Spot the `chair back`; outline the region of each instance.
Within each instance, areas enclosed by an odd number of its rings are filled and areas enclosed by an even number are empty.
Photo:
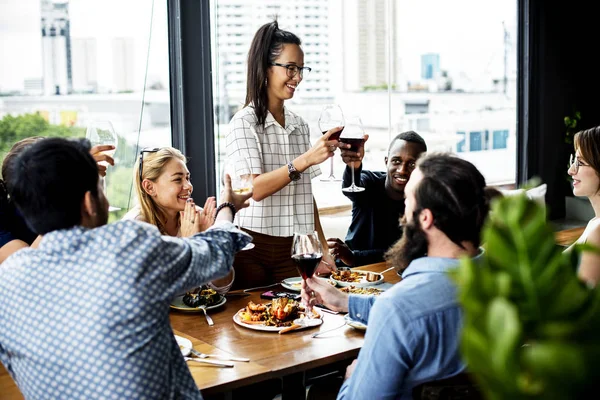
[[[414,400],[485,400],[484,396],[479,390],[477,385],[471,377],[466,373],[462,373],[455,376],[441,380],[426,382],[413,388],[412,395]]]

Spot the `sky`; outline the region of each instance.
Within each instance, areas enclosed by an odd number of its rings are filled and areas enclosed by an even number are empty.
[[[503,19],[511,33],[511,41],[516,44],[516,0],[397,0],[398,14],[399,48],[402,55],[402,67],[408,79],[416,79],[420,74],[420,58],[423,53],[440,53],[441,67],[475,82],[489,75],[501,76],[503,65]],[[168,45],[166,0],[155,0],[153,19],[151,14],[152,0],[70,0],[69,11],[71,23],[71,37],[76,38],[93,37],[97,39],[98,55],[97,78],[101,87],[110,87],[112,80],[112,61],[111,40],[117,37],[133,37],[135,49],[135,79],[142,88],[151,20],[152,24],[152,42],[148,67],[149,84],[157,80],[168,84]],[[4,59],[0,63],[0,91],[21,90],[25,79],[42,77],[41,56],[40,13],[40,0],[0,0],[0,52]],[[514,60],[515,48],[511,48],[511,65],[516,65]],[[333,7],[341,0],[331,0]]]

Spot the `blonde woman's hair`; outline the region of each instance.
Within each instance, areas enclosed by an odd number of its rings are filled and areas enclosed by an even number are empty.
[[[139,171],[140,159],[138,158],[133,171],[136,190],[142,217],[145,221],[158,227],[161,234],[166,235],[166,230],[163,223],[166,219],[166,215],[162,209],[144,189],[141,182],[145,179],[155,182],[163,172],[167,163],[173,159],[177,159],[187,163],[185,156],[179,150],[172,147],[164,147],[155,152],[144,152],[138,157],[143,157],[141,181]]]

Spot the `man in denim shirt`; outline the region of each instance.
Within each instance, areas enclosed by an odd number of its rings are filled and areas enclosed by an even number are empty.
[[[12,172],[8,185],[11,196],[35,233],[44,235],[38,249],[23,249],[2,263],[0,274],[0,359],[26,398],[65,399],[202,399],[173,335],[169,320],[169,302],[175,295],[227,274],[231,270],[234,254],[252,240],[249,236],[235,228],[231,222],[236,209],[246,207],[250,194],[234,195],[228,178],[222,197],[224,203],[218,208],[215,225],[206,231],[188,238],[162,237],[155,226],[135,221],[121,221],[107,225],[108,205],[94,160],[83,143],[57,138],[49,138],[32,145],[11,164]]]
[[[388,262],[403,271],[401,281],[379,297],[347,295],[315,279],[308,279],[303,289],[303,301],[311,301],[310,292],[315,291],[316,300],[335,310],[348,311],[351,318],[368,324],[365,341],[358,358],[348,368],[345,381],[338,395],[338,399],[410,399],[413,388],[422,383],[451,377],[464,371],[459,349],[459,340],[462,321],[462,312],[458,303],[456,289],[447,272],[457,267],[461,256],[479,257],[480,233],[489,209],[485,191],[485,179],[472,164],[455,156],[438,154],[421,158],[406,187],[406,211],[403,237],[387,253]]]

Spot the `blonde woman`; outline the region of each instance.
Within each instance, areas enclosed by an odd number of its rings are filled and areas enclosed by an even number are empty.
[[[190,174],[186,164],[186,157],[178,150],[171,147],[159,148],[142,150],[134,168],[134,185],[136,189],[138,204],[125,215],[122,219],[131,219],[149,223],[156,226],[163,235],[182,237],[188,237],[205,230],[212,225],[214,218],[216,201],[214,197],[208,197],[203,208],[196,206],[192,198],[193,186],[190,181]],[[211,283],[212,288],[223,294],[229,290],[233,282],[234,271],[227,276]]]

